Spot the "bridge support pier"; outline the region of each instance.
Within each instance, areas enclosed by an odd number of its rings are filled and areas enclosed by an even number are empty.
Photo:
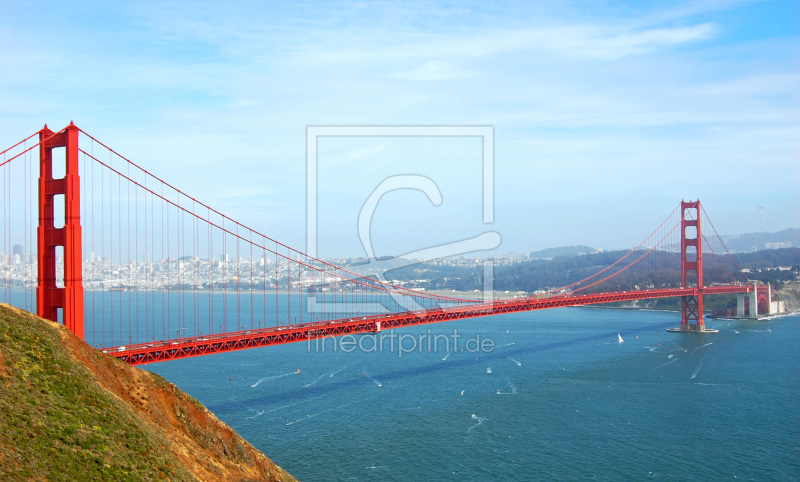
[[[753,286],[753,291],[748,293],[738,294],[737,297],[737,312],[736,314],[737,318],[746,318],[757,319],[759,315],[758,310],[758,286],[754,281]],[[771,300],[771,289],[770,291],[770,302]]]
[[[742,293],[737,295],[737,309],[736,318],[757,319],[761,316],[766,316],[785,312],[785,307],[783,301],[773,301],[772,296],[772,289],[769,283],[765,287],[753,282],[753,289],[747,293]]]
[[[692,283],[695,287],[693,295],[681,297],[682,309],[682,318],[680,327],[666,330],[670,332],[703,333],[715,333],[719,330],[706,329],[703,317],[703,269],[701,220],[701,205],[699,200],[692,202],[681,201],[681,260],[682,288],[689,288]]]

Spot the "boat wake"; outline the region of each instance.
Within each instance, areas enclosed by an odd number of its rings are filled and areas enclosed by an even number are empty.
[[[653,368],[654,370],[657,369],[664,367],[673,363],[674,363],[681,359],[679,358],[673,358],[669,361]]]
[[[268,414],[279,411],[284,409],[293,407],[314,401],[320,399],[326,395],[321,395],[316,397],[306,399],[298,402],[285,405],[277,407],[267,410],[263,410],[256,415],[257,416],[262,416],[262,414]],[[254,418],[255,416],[249,418]]]
[[[319,416],[339,409],[343,407],[343,406],[333,408],[320,412],[314,414],[310,414],[300,418],[293,421],[288,422],[284,425],[288,426]]]
[[[700,349],[708,346],[713,344],[714,343],[710,342],[696,348],[691,352],[694,353]]]
[[[337,407],[331,408],[330,409],[315,413],[306,415],[295,420],[285,423],[286,426],[290,426],[300,422],[302,422],[319,416],[351,406],[351,404],[344,404]],[[366,401],[374,400],[374,398],[371,398]]]
[[[518,393],[517,387],[514,384],[511,380],[507,378],[507,382],[510,389],[510,390],[505,392],[501,391],[502,390],[498,388],[497,393],[497,395],[517,395]]]
[[[471,414],[471,419],[476,422],[475,424],[468,428],[467,433],[471,432],[473,430],[479,426],[485,421],[487,420],[486,418],[477,416],[476,414]]]
[[[307,388],[313,386],[327,376],[329,378],[333,378],[335,374],[336,374],[343,370],[348,365],[345,365],[340,368],[334,371],[329,373],[325,373],[321,375],[316,379],[308,384],[304,385],[304,388]]]
[[[679,350],[683,351],[684,353],[688,352],[688,348],[684,348],[680,346],[675,343],[672,344]]]
[[[323,374],[318,377],[318,378],[302,387],[306,388],[310,387],[314,385],[327,375],[329,374]]]
[[[369,375],[365,372],[362,372],[362,376],[368,378],[372,381],[374,382],[377,387],[381,388],[384,386],[380,382]]]
[[[261,410],[261,411],[256,413],[255,415],[248,417],[246,417],[247,420],[252,419],[257,417],[262,416],[265,414],[265,410]]]
[[[691,379],[695,379],[697,375],[702,367],[703,363],[703,360],[701,359],[698,365],[698,366],[694,372],[691,377]]]
[[[284,374],[265,377],[259,380],[251,385],[251,388],[255,388],[262,383],[267,381],[271,381],[293,375],[296,375],[300,373],[300,372],[299,368],[297,371]]]

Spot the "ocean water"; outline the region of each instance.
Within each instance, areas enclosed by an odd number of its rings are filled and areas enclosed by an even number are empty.
[[[668,480],[800,480],[800,315],[757,321],[707,320],[720,333],[700,335],[666,333],[665,329],[679,324],[677,313],[579,308],[569,308],[483,318],[410,328],[380,335],[287,345],[147,365],[142,368],[158,373],[198,399],[251,443],[300,480],[531,480],[535,479]]]

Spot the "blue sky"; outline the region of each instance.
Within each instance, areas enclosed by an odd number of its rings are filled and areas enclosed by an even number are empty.
[[[721,233],[758,231],[760,205],[767,232],[800,225],[800,1],[714,1],[662,2],[290,2],[272,5],[266,2],[52,2],[1,2],[0,29],[0,110],[1,146],[8,146],[42,126],[62,127],[72,120],[88,132],[166,180],[246,224],[304,250],[306,241],[306,127],[310,125],[489,125],[494,127],[494,223],[484,225],[481,210],[481,150],[476,139],[336,138],[319,140],[319,254],[326,257],[364,254],[356,229],[360,208],[382,179],[401,174],[422,174],[435,182],[443,197],[438,207],[416,190],[394,191],[384,197],[373,215],[372,244],[378,255],[397,255],[495,230],[503,237],[499,252],[532,250],[573,243],[609,248],[634,246],[653,230],[681,199],[700,198]]]

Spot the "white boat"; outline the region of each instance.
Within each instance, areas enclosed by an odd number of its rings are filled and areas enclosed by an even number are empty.
[[[620,334],[618,332],[618,343],[623,343],[624,341]]]

